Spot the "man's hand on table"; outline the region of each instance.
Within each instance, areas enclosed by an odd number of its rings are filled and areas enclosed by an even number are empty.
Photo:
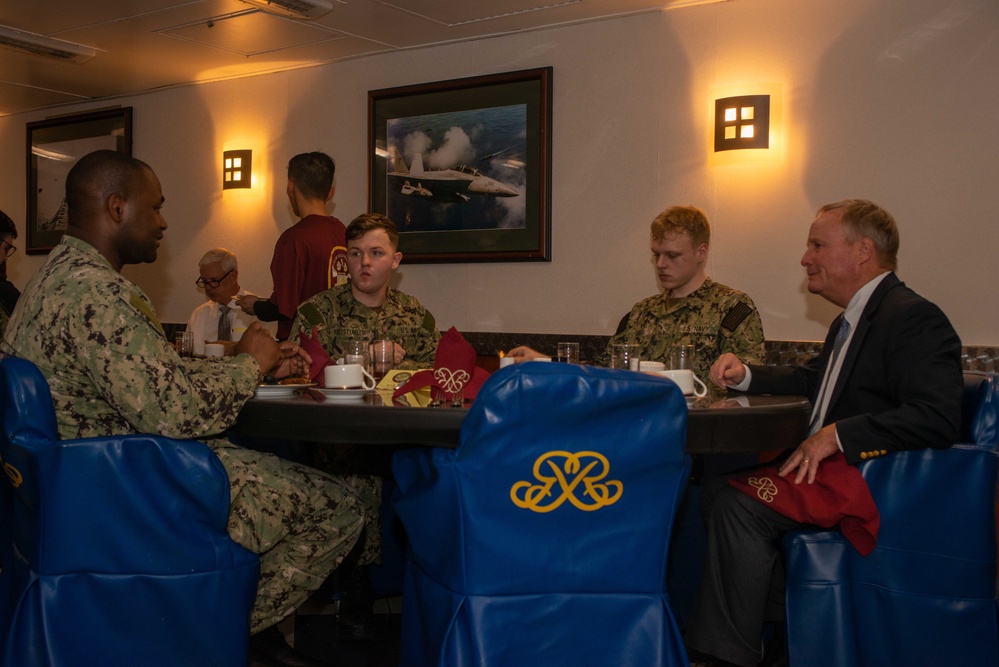
[[[740,359],[735,355],[731,353],[724,353],[712,365],[709,376],[712,382],[717,386],[721,388],[726,388],[740,383],[746,378],[746,370],[744,365]]]
[[[519,363],[532,360],[537,358],[547,356],[527,346],[518,346],[506,353],[507,357],[513,358],[515,363]]]

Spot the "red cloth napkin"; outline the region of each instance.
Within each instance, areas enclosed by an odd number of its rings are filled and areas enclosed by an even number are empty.
[[[776,467],[765,467],[728,479],[729,484],[786,517],[802,522],[828,528],[838,525],[845,536],[861,555],[866,556],[874,549],[880,524],[880,517],[866,482],[858,469],[847,462],[841,451],[821,462],[814,483],[794,484],[793,473],[785,477],[778,476]]]
[[[311,366],[309,372],[311,381],[315,383],[320,387],[324,387],[325,385],[323,369],[328,365],[336,364],[332,360],[327,352],[319,341],[317,330],[318,328],[314,327],[309,334],[300,334],[299,339],[299,345],[308,353],[312,360]]]
[[[443,336],[436,352],[433,370],[425,370],[415,373],[411,379],[394,391],[393,398],[427,386],[431,386],[431,397],[437,399],[442,392],[451,393],[462,390],[466,401],[474,399],[489,373],[475,365],[477,355],[474,349],[455,328],[451,327]]]

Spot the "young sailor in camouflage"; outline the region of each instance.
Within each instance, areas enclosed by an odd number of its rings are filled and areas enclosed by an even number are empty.
[[[640,360],[661,361],[669,367],[672,347],[682,344],[692,344],[695,348],[695,374],[704,381],[709,377],[711,365],[722,353],[731,352],[750,363],[761,364],[764,358],[764,338],[760,316],[751,299],[743,293],[712,281],[705,273],[710,241],[710,225],[703,211],[693,206],[673,206],[660,213],[651,224],[650,245],[652,260],[662,292],[637,303],[619,325],[617,332],[612,336],[605,351],[594,360],[599,365],[609,365],[611,345],[630,342],[641,346]],[[521,345],[507,353],[519,361],[539,356],[535,350]]]
[[[391,220],[379,214],[362,214],[351,222],[347,230],[347,262],[351,282],[320,293],[300,305],[289,338],[294,341],[315,329],[323,347],[334,360],[342,357],[344,345],[361,331],[367,332],[371,340],[388,339],[396,342],[397,368],[423,368],[432,366],[441,335],[432,314],[414,297],[388,286],[389,280],[402,259],[402,253],[398,252],[398,234]]]
[[[641,345],[641,360],[662,361],[669,367],[671,349],[678,344],[691,344],[695,346],[695,372],[701,380],[708,378],[711,365],[722,353],[731,352],[750,364],[762,364],[764,360],[762,323],[752,300],[745,294],[705,278],[704,282],[693,293],[681,298],[674,298],[667,292],[644,299],[635,305],[628,315],[626,325],[610,339],[605,357],[609,359],[610,346],[616,343],[635,343]]]
[[[166,340],[151,303],[141,289],[120,275],[122,265],[154,261],[166,224],[160,213],[163,197],[159,181],[148,165],[113,151],[99,151],[81,158],[66,178],[69,223],[65,236],[28,284],[5,333],[1,349],[34,362],[49,382],[61,438],[76,438],[144,433],[204,441],[216,453],[230,477],[231,501],[228,529],[233,540],[261,556],[261,575],[249,630],[255,633],[283,619],[316,590],[353,547],[363,526],[363,509],[355,493],[345,483],[313,469],[290,464],[274,456],[237,447],[221,436],[253,393],[263,369],[279,376],[306,368],[308,361],[292,343],[277,344],[258,324],[251,325],[235,349],[235,355],[220,361],[180,358]]]

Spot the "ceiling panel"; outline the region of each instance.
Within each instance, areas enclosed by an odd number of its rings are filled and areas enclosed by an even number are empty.
[[[239,0],[0,0],[0,24],[94,47],[99,54],[88,62],[77,64],[0,49],[0,116],[77,101],[133,94],[164,87],[312,66],[367,54],[467,40],[648,11],[657,11],[672,4],[721,0],[335,0],[335,10],[315,21],[298,21],[264,13]]]

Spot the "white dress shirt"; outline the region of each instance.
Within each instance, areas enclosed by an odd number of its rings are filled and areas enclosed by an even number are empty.
[[[194,332],[194,355],[205,355],[205,341],[216,341],[218,337],[218,323],[220,311],[220,304],[208,299],[205,303],[194,309],[187,324],[187,330]],[[235,342],[240,340],[244,332],[252,322],[259,321],[255,316],[245,314],[235,303],[235,298],[228,304],[232,309],[228,316],[231,323],[231,340]],[[277,322],[261,322],[261,325],[273,335],[276,334]],[[237,296],[246,294],[245,290],[240,290]]]

